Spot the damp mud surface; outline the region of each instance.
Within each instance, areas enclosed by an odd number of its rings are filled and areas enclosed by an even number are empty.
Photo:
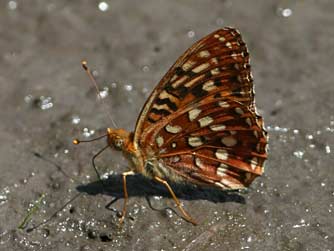
[[[175,1],[146,0],[142,1],[39,1],[2,1],[0,11],[0,140],[0,250],[147,250],[151,251],[174,250],[285,250],[334,250],[334,178],[333,163],[334,141],[334,87],[333,83],[334,1]],[[107,150],[97,160],[98,169],[107,179],[102,187],[91,165],[91,157],[107,143],[103,140],[88,144],[72,145],[72,138],[90,139],[105,133],[106,128],[112,126],[111,117],[119,127],[133,131],[140,110],[150,92],[179,56],[198,39],[223,26],[238,27],[249,48],[258,110],[263,116],[269,135],[269,155],[264,175],[256,180],[246,192],[225,192],[188,186],[172,186],[186,209],[199,223],[197,227],[183,220],[172,199],[163,187],[139,175],[128,178],[129,199],[128,214],[123,224],[119,227],[119,218],[123,203],[122,181],[120,174],[128,169],[128,164],[118,151]],[[80,61],[87,60],[101,89],[102,102],[97,100],[95,91],[81,67]],[[30,210],[34,211],[29,219],[18,229]],[[29,232],[28,230],[49,219],[46,223]],[[49,218],[62,207],[56,217]]]

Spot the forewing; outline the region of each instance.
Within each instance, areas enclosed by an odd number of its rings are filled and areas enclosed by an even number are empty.
[[[246,46],[237,30],[232,28],[225,28],[216,31],[200,40],[187,50],[176,62],[162,79],[150,96],[143,108],[137,122],[135,132],[134,142],[138,145],[143,132],[157,123],[174,113],[200,101],[208,96],[214,94],[218,97],[229,98],[239,102],[254,112],[254,98],[252,79],[249,62],[249,55]]]

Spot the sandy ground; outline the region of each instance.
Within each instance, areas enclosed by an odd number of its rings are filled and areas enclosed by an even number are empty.
[[[334,177],[333,173],[334,129],[334,87],[333,83],[334,33],[334,1],[240,1],[200,1],[124,0],[106,1],[108,8],[105,12],[99,9],[99,1],[40,0],[36,1],[1,1],[0,16],[0,120],[0,221],[0,250],[222,250],[334,250]],[[223,26],[238,27],[249,47],[256,90],[257,105],[264,117],[270,136],[270,153],[265,175],[257,179],[247,192],[230,194],[213,190],[182,187],[175,188],[185,207],[200,224],[194,227],[175,214],[173,201],[162,187],[139,176],[129,178],[129,214],[122,228],[118,227],[118,211],[122,206],[122,188],[119,174],[127,168],[127,162],[116,152],[108,151],[97,160],[101,173],[113,174],[107,182],[108,192],[96,182],[96,176],[90,164],[91,158],[106,142],[100,142],[74,147],[70,141],[75,137],[97,136],[103,133],[105,128],[112,125],[107,110],[120,127],[132,130],[138,114],[150,91],[182,52],[201,37]],[[83,58],[88,60],[101,87],[110,89],[103,105],[96,101],[96,95],[80,65]],[[44,193],[43,202],[23,231],[17,228],[33,204]],[[48,218],[76,194],[81,195],[48,223],[28,233],[27,229]],[[121,197],[106,210],[106,205],[117,197]]]

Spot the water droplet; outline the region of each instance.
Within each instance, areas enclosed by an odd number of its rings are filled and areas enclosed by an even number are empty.
[[[77,115],[73,115],[71,120],[72,124],[79,124],[80,122],[80,117]]]
[[[39,108],[43,110],[45,110],[49,109],[53,107],[52,97],[50,97],[40,96],[38,103]]]
[[[292,10],[289,8],[278,8],[278,13],[283,17],[290,17],[292,14]]]
[[[328,145],[326,145],[325,149],[327,154],[330,154],[331,152],[330,146]]]
[[[14,10],[17,9],[17,2],[15,1],[9,1],[7,7],[8,5],[8,9],[10,10]]]
[[[108,10],[109,8],[109,7],[108,3],[107,3],[103,1],[104,2],[100,2],[98,5],[99,10],[103,11],[104,12]]]
[[[111,87],[113,88],[117,88],[117,83],[113,82],[112,84],[111,82]]]
[[[150,70],[149,66],[145,65],[145,67],[144,65],[142,69],[143,71],[144,72],[148,72]]]
[[[299,134],[299,130],[298,129],[294,129],[293,132],[295,134]]]
[[[298,159],[302,159],[304,154],[304,151],[298,150],[300,151],[296,151],[293,153],[295,157],[300,158]]]
[[[314,139],[313,138],[313,135],[306,135],[306,138],[310,140]]]
[[[102,99],[106,98],[109,94],[109,88],[107,87],[103,87],[103,90],[99,91],[99,93],[98,97],[101,99]]]
[[[25,103],[30,104],[33,100],[33,96],[30,94],[28,94],[28,95],[24,97],[24,99]]]
[[[64,149],[64,154],[68,154],[69,152],[69,150],[68,149]]]
[[[189,30],[187,34],[189,38],[193,38],[195,36],[195,32],[192,30],[190,30],[190,32]]]
[[[132,84],[126,84],[125,86],[124,84],[124,89],[127,91],[132,91],[133,89],[133,88]]]
[[[95,130],[89,130],[88,128],[84,128],[83,131],[83,133],[82,133],[84,137],[88,138],[88,137],[92,136],[95,132]]]

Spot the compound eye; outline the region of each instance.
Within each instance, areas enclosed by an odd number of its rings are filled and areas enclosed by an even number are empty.
[[[118,138],[117,137],[114,141],[114,147],[119,150],[121,150],[123,146],[123,142],[124,143],[122,139]]]

